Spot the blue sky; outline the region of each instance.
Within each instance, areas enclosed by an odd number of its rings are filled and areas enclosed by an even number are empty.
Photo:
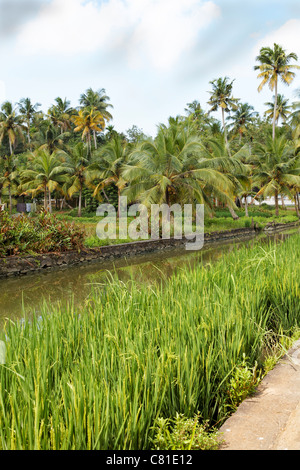
[[[95,89],[105,88],[113,106],[113,124],[118,131],[125,131],[133,125],[138,125],[147,134],[155,135],[157,124],[167,121],[168,117],[183,113],[187,103],[198,99],[204,109],[208,109],[209,81],[224,75],[234,80],[234,96],[253,105],[258,112],[264,112],[264,102],[272,100],[272,93],[266,88],[259,94],[257,90],[259,82],[253,69],[255,58],[262,46],[272,46],[275,41],[289,52],[296,52],[300,58],[300,0],[97,0],[0,0],[0,103],[5,99],[15,102],[24,97],[30,97],[33,102],[40,102],[45,112],[57,96],[67,97],[73,106],[77,106],[79,97],[89,86]],[[290,87],[280,86],[279,92],[294,100],[295,89],[300,88],[300,71]]]

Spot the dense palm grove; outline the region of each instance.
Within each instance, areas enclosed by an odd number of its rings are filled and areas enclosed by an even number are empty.
[[[126,195],[129,202],[139,201],[148,206],[152,203],[197,202],[204,203],[208,214],[213,217],[215,207],[221,205],[229,210],[233,218],[237,218],[236,204],[244,204],[247,216],[247,195],[257,199],[274,196],[277,215],[283,195],[294,201],[296,213],[299,217],[300,167],[300,89],[296,90],[295,101],[290,103],[278,90],[280,82],[290,86],[295,76],[297,56],[293,53],[288,54],[275,43],[274,48],[262,47],[254,67],[258,72],[259,83],[258,92],[267,84],[274,94],[273,101],[267,102],[265,114],[262,118],[250,104],[242,102],[234,96],[234,81],[225,76],[210,82],[207,113],[197,100],[187,104],[184,114],[169,118],[168,123],[159,125],[155,137],[148,137],[135,125],[125,133],[118,133],[111,124],[113,108],[104,88],[97,91],[90,88],[80,95],[78,107],[72,108],[69,100],[58,97],[47,112],[42,112],[40,103],[31,103],[30,98],[22,98],[18,103],[4,102],[0,109],[0,202],[6,203],[11,214],[17,201],[29,202],[35,199],[47,210],[70,208],[77,208],[80,217],[83,209],[93,211],[99,201],[108,201],[117,206],[119,195]],[[210,114],[221,109],[221,122]]]

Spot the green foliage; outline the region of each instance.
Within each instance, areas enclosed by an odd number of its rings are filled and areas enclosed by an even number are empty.
[[[261,377],[261,371],[257,371],[257,363],[252,367],[249,366],[246,358],[244,353],[241,364],[237,365],[229,381],[229,384],[227,392],[228,396],[226,405],[229,409],[234,411],[245,398],[254,393],[256,388],[260,381]]]
[[[244,247],[229,254],[207,269],[200,264],[193,269],[186,267],[163,283],[152,285],[140,285],[136,283],[108,282],[101,286],[94,286],[94,291],[80,310],[75,310],[72,302],[63,307],[44,304],[40,317],[34,316],[19,323],[7,321],[0,336],[6,347],[6,362],[0,368],[0,449],[92,449],[105,450],[150,449],[158,438],[158,422],[164,424],[160,445],[166,447],[200,445],[204,432],[221,423],[232,409],[228,405],[235,404],[255,387],[254,370],[257,376],[263,365],[265,352],[271,338],[290,334],[300,321],[299,303],[300,235],[295,235],[279,245],[256,246],[250,249]],[[172,419],[178,415],[185,416],[178,419],[177,432]],[[193,418],[200,412],[200,423]]]
[[[220,444],[220,440],[216,431],[209,430],[208,422],[200,423],[200,414],[196,414],[194,418],[187,418],[183,415],[177,413],[173,420],[170,419],[158,418],[156,425],[154,428],[156,433],[152,443],[155,450],[217,450]]]
[[[293,215],[285,215],[277,217],[271,217],[268,215],[264,216],[260,216],[250,217],[249,218],[243,217],[235,221],[231,218],[227,216],[225,217],[218,217],[211,219],[205,219],[205,224],[204,228],[205,232],[209,232],[226,230],[230,230],[236,228],[240,228],[247,227],[251,226],[252,219],[257,228],[264,228],[267,224],[271,222],[277,223],[285,223],[296,222],[299,220],[297,216]]]
[[[84,231],[73,223],[72,224],[58,220],[55,216],[43,211],[32,217],[22,215],[15,217],[10,217],[6,211],[0,211],[0,257],[15,255],[23,255],[33,253],[37,253],[58,252],[70,250],[80,250],[83,246],[84,236]]]

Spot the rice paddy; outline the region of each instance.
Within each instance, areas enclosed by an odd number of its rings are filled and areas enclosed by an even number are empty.
[[[112,280],[100,288],[95,287],[85,306],[78,311],[70,302],[67,307],[44,305],[41,315],[19,321],[7,320],[0,337],[5,346],[5,357],[0,364],[0,449],[58,449],[141,450],[153,448],[156,423],[162,418],[175,418],[177,412],[190,419],[199,413],[201,420],[212,426],[222,423],[228,413],[228,394],[232,380],[241,364],[263,370],[265,360],[282,337],[289,336],[299,326],[300,312],[300,235],[294,235],[282,243],[236,249],[213,265],[184,267],[163,284],[141,285]]]

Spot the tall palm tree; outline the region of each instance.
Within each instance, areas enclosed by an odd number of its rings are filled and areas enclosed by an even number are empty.
[[[44,209],[49,208],[49,212],[52,212],[51,197],[51,193],[55,190],[62,184],[65,182],[66,172],[66,165],[59,160],[55,152],[51,154],[45,149],[38,149],[29,155],[30,167],[22,172],[21,177],[21,188],[23,194],[30,193],[34,196],[40,192],[43,192],[44,196]]]
[[[253,123],[254,118],[258,113],[254,111],[254,107],[246,103],[242,103],[244,104],[239,104],[237,109],[233,113],[233,115],[227,118],[230,124],[230,128],[235,134],[239,134],[240,141],[248,129],[249,124]]]
[[[16,179],[18,175],[17,162],[16,158],[13,154],[2,157],[1,165],[0,184],[2,189],[7,188],[8,192],[9,200],[9,209],[10,215],[12,212],[12,192],[13,188],[16,188]]]
[[[128,162],[123,168],[122,176],[129,184],[124,191],[124,195],[127,195],[130,201],[138,200],[149,207],[153,203],[165,203],[169,205],[173,203],[192,203],[196,200],[211,210],[212,193],[218,194],[219,199],[234,206],[230,195],[234,186],[225,175],[215,167],[210,154],[203,156],[203,145],[199,137],[192,127],[187,127],[182,123],[174,123],[168,127],[160,125],[156,139],[148,139],[141,143],[131,155]]]
[[[27,137],[29,145],[30,145],[31,141],[30,134],[30,128],[32,120],[34,116],[38,111],[38,108],[42,105],[39,103],[32,104],[30,98],[22,98],[17,104],[19,108],[19,111],[27,125]]]
[[[278,84],[279,77],[283,84],[289,85],[293,80],[295,76],[293,69],[299,69],[299,65],[292,65],[289,63],[293,60],[298,60],[297,56],[294,52],[287,54],[285,50],[278,44],[274,43],[273,49],[269,47],[262,47],[259,54],[256,58],[256,61],[260,64],[254,66],[254,70],[259,70],[258,78],[261,78],[262,80],[258,88],[259,93],[267,83],[271,91],[275,91],[274,99],[273,120],[273,127],[272,136],[275,140],[275,133],[277,110]]]
[[[48,115],[51,121],[55,127],[59,127],[62,133],[67,131],[71,129],[71,117],[75,111],[70,105],[71,102],[65,98],[65,99],[58,97],[55,100],[56,104],[51,106],[48,111]]]
[[[112,119],[112,115],[106,108],[113,108],[113,105],[107,102],[110,98],[106,94],[105,88],[103,88],[95,92],[92,88],[88,88],[85,93],[81,94],[79,101],[80,105],[84,108],[94,108],[101,113],[103,117],[107,122]]]
[[[289,123],[293,129],[292,134],[298,150],[300,149],[300,100],[298,100],[292,103],[292,111],[289,117]],[[300,89],[296,89],[295,93],[298,99],[300,99]]]
[[[81,141],[71,148],[70,147],[64,152],[58,152],[57,155],[62,157],[65,163],[65,170],[68,176],[67,181],[67,187],[68,185],[67,193],[71,198],[75,193],[79,193],[78,204],[78,217],[81,217],[82,201],[82,193],[87,177],[87,167],[89,162],[86,156],[86,152],[84,144]]]
[[[206,126],[208,126],[210,123],[208,116],[202,108],[199,101],[195,100],[193,102],[189,103],[187,103],[185,110],[186,114],[187,112],[188,119],[192,121],[195,125],[198,131],[203,132]]]
[[[216,111],[221,107],[222,118],[222,122],[225,140],[227,146],[228,148],[228,143],[226,127],[225,122],[225,112],[229,112],[232,110],[236,110],[237,108],[238,99],[234,98],[232,95],[233,81],[229,82],[228,76],[223,78],[219,78],[209,82],[212,86],[213,90],[209,92],[211,96],[208,103],[211,107],[209,113]]]
[[[278,93],[277,98],[275,121],[275,122],[277,126],[280,118],[284,123],[285,123],[290,115],[291,113],[292,106],[288,104],[289,100],[284,97],[283,95]],[[268,119],[273,118],[274,114],[275,98],[275,96],[273,96],[273,102],[266,102],[265,105],[269,108],[265,111],[265,115]]]
[[[232,155],[228,152],[228,148],[226,145],[225,140],[222,135],[221,137],[207,139],[201,152],[201,156],[210,166],[226,176],[231,183],[231,190],[230,194],[231,198],[226,204],[232,217],[235,220],[239,218],[235,211],[236,206],[231,200],[233,200],[242,193],[245,188],[249,187],[250,167],[247,162],[250,156],[250,149],[247,143]]]
[[[5,137],[9,138],[8,139],[10,152],[11,156],[13,154],[13,150],[17,143],[18,139],[24,140],[23,131],[26,130],[25,126],[23,125],[23,121],[21,116],[16,114],[16,111],[13,107],[12,102],[7,101],[2,104],[1,108],[0,117],[0,145]]]
[[[75,115],[71,118],[75,125],[76,126],[74,130],[76,132],[82,132],[82,140],[86,140],[87,144],[88,154],[91,155],[91,132],[95,133],[94,134],[94,143],[95,149],[97,149],[96,132],[102,132],[105,127],[105,122],[102,114],[98,111],[93,108],[86,108],[79,110],[77,115]]]
[[[124,188],[126,183],[122,177],[122,167],[126,164],[128,157],[128,146],[122,140],[121,136],[117,135],[112,137],[112,140],[95,153],[93,161],[89,168],[90,173],[89,182],[98,181],[94,186],[94,196],[98,195],[101,191],[105,190],[105,187],[114,184],[118,187],[118,218],[120,214],[120,202],[121,192]]]
[[[39,142],[38,148],[45,149],[51,154],[57,150],[64,148],[64,140],[71,134],[68,132],[61,132],[60,128],[55,126],[49,121],[45,119],[44,124],[40,129],[39,137],[38,144]]]
[[[254,185],[261,187],[255,197],[262,195],[267,196],[274,196],[275,200],[276,215],[279,216],[279,194],[286,194],[291,197],[290,187],[300,188],[300,167],[299,156],[295,154],[295,148],[284,136],[278,137],[268,136],[266,143],[258,145],[255,152],[254,162],[255,166],[254,181]]]

